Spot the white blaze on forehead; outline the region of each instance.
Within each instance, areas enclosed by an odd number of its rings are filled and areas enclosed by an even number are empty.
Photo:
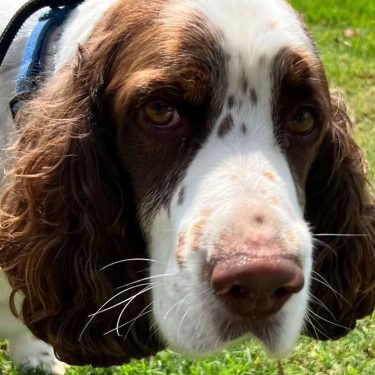
[[[222,32],[225,39],[229,41],[237,49],[248,53],[248,57],[263,51],[273,54],[286,45],[291,46],[315,49],[314,48],[311,41],[306,34],[298,17],[294,10],[290,7],[288,3],[282,0],[193,0],[192,3],[201,10],[204,15]]]
[[[199,8],[208,20],[221,33],[223,41],[222,47],[233,59],[230,69],[235,70],[236,61],[243,72],[239,73],[245,75],[253,86],[260,87],[266,78],[263,73],[269,73],[268,69],[278,51],[285,47],[300,49],[307,49],[314,53],[314,47],[309,37],[306,33],[295,11],[284,0],[194,0],[195,7]],[[229,83],[234,79],[233,72],[229,72]]]
[[[251,85],[261,89],[266,78],[265,73],[269,74],[269,69],[274,57],[282,48],[286,47],[305,50],[306,48],[314,54],[314,47],[309,37],[306,33],[295,11],[284,0],[193,0],[194,6],[200,9],[208,20],[222,34],[222,48],[232,57],[229,75],[229,83],[233,83],[233,75],[236,70],[236,64],[242,71],[237,74],[244,74]]]

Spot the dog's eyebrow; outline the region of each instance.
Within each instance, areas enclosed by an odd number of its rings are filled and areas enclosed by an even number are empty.
[[[201,69],[191,66],[193,67],[184,67],[180,69],[145,69],[133,73],[123,81],[123,88],[122,92],[127,93],[126,98],[122,98],[124,102],[128,101],[128,95],[131,95],[135,93],[149,93],[160,88],[161,89],[174,88],[180,90],[184,98],[195,104],[202,104],[207,96],[209,87],[209,75]]]
[[[160,86],[167,87],[171,86],[181,89],[186,97],[195,103],[201,103],[206,96],[208,88],[208,80],[209,82],[208,74],[198,68],[192,67],[185,67],[179,70],[173,69],[174,70],[165,69],[161,70],[153,69],[148,69],[139,71],[131,75],[126,84],[130,90],[130,92],[134,90],[145,91],[149,91],[159,87]]]

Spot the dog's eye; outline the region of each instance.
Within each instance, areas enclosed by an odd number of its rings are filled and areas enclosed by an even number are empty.
[[[295,112],[289,121],[287,125],[290,132],[297,135],[306,135],[310,133],[314,128],[315,122],[314,117],[312,113],[309,109],[304,109],[302,108]]]
[[[149,102],[145,104],[144,109],[145,114],[148,121],[154,125],[160,127],[172,127],[178,124],[180,120],[180,116],[177,110],[173,107],[169,105],[165,102],[161,100],[155,100]]]

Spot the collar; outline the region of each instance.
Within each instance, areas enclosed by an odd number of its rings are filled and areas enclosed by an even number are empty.
[[[53,8],[47,13],[40,17],[31,34],[27,42],[16,81],[16,94],[10,102],[11,111],[14,118],[21,106],[23,101],[27,100],[35,90],[39,88],[41,84],[48,75],[48,72],[53,71],[53,62],[48,56],[51,49],[51,43],[57,44],[54,35],[59,27],[68,19],[69,15],[76,5],[59,8]]]

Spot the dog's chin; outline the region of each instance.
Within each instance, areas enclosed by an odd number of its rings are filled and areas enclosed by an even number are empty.
[[[218,331],[222,342],[228,345],[234,342],[235,343],[250,339],[254,339],[262,344],[266,349],[271,357],[279,358],[285,355],[291,351],[295,343],[295,339],[285,342],[282,339],[283,324],[285,324],[283,314],[279,312],[268,316],[263,316],[243,317],[230,320],[231,319],[226,320],[225,324],[220,324],[222,330]]]
[[[276,358],[280,358],[291,352],[298,336],[286,341],[282,339],[283,324],[285,324],[283,314],[279,312],[269,316],[263,317],[234,317],[230,314],[225,314],[219,318],[214,319],[215,323],[214,335],[204,335],[197,334],[193,335],[184,343],[174,344],[170,342],[169,345],[175,350],[190,358],[202,358],[211,356],[223,349],[230,347],[252,340],[259,342],[265,347],[270,357]]]

